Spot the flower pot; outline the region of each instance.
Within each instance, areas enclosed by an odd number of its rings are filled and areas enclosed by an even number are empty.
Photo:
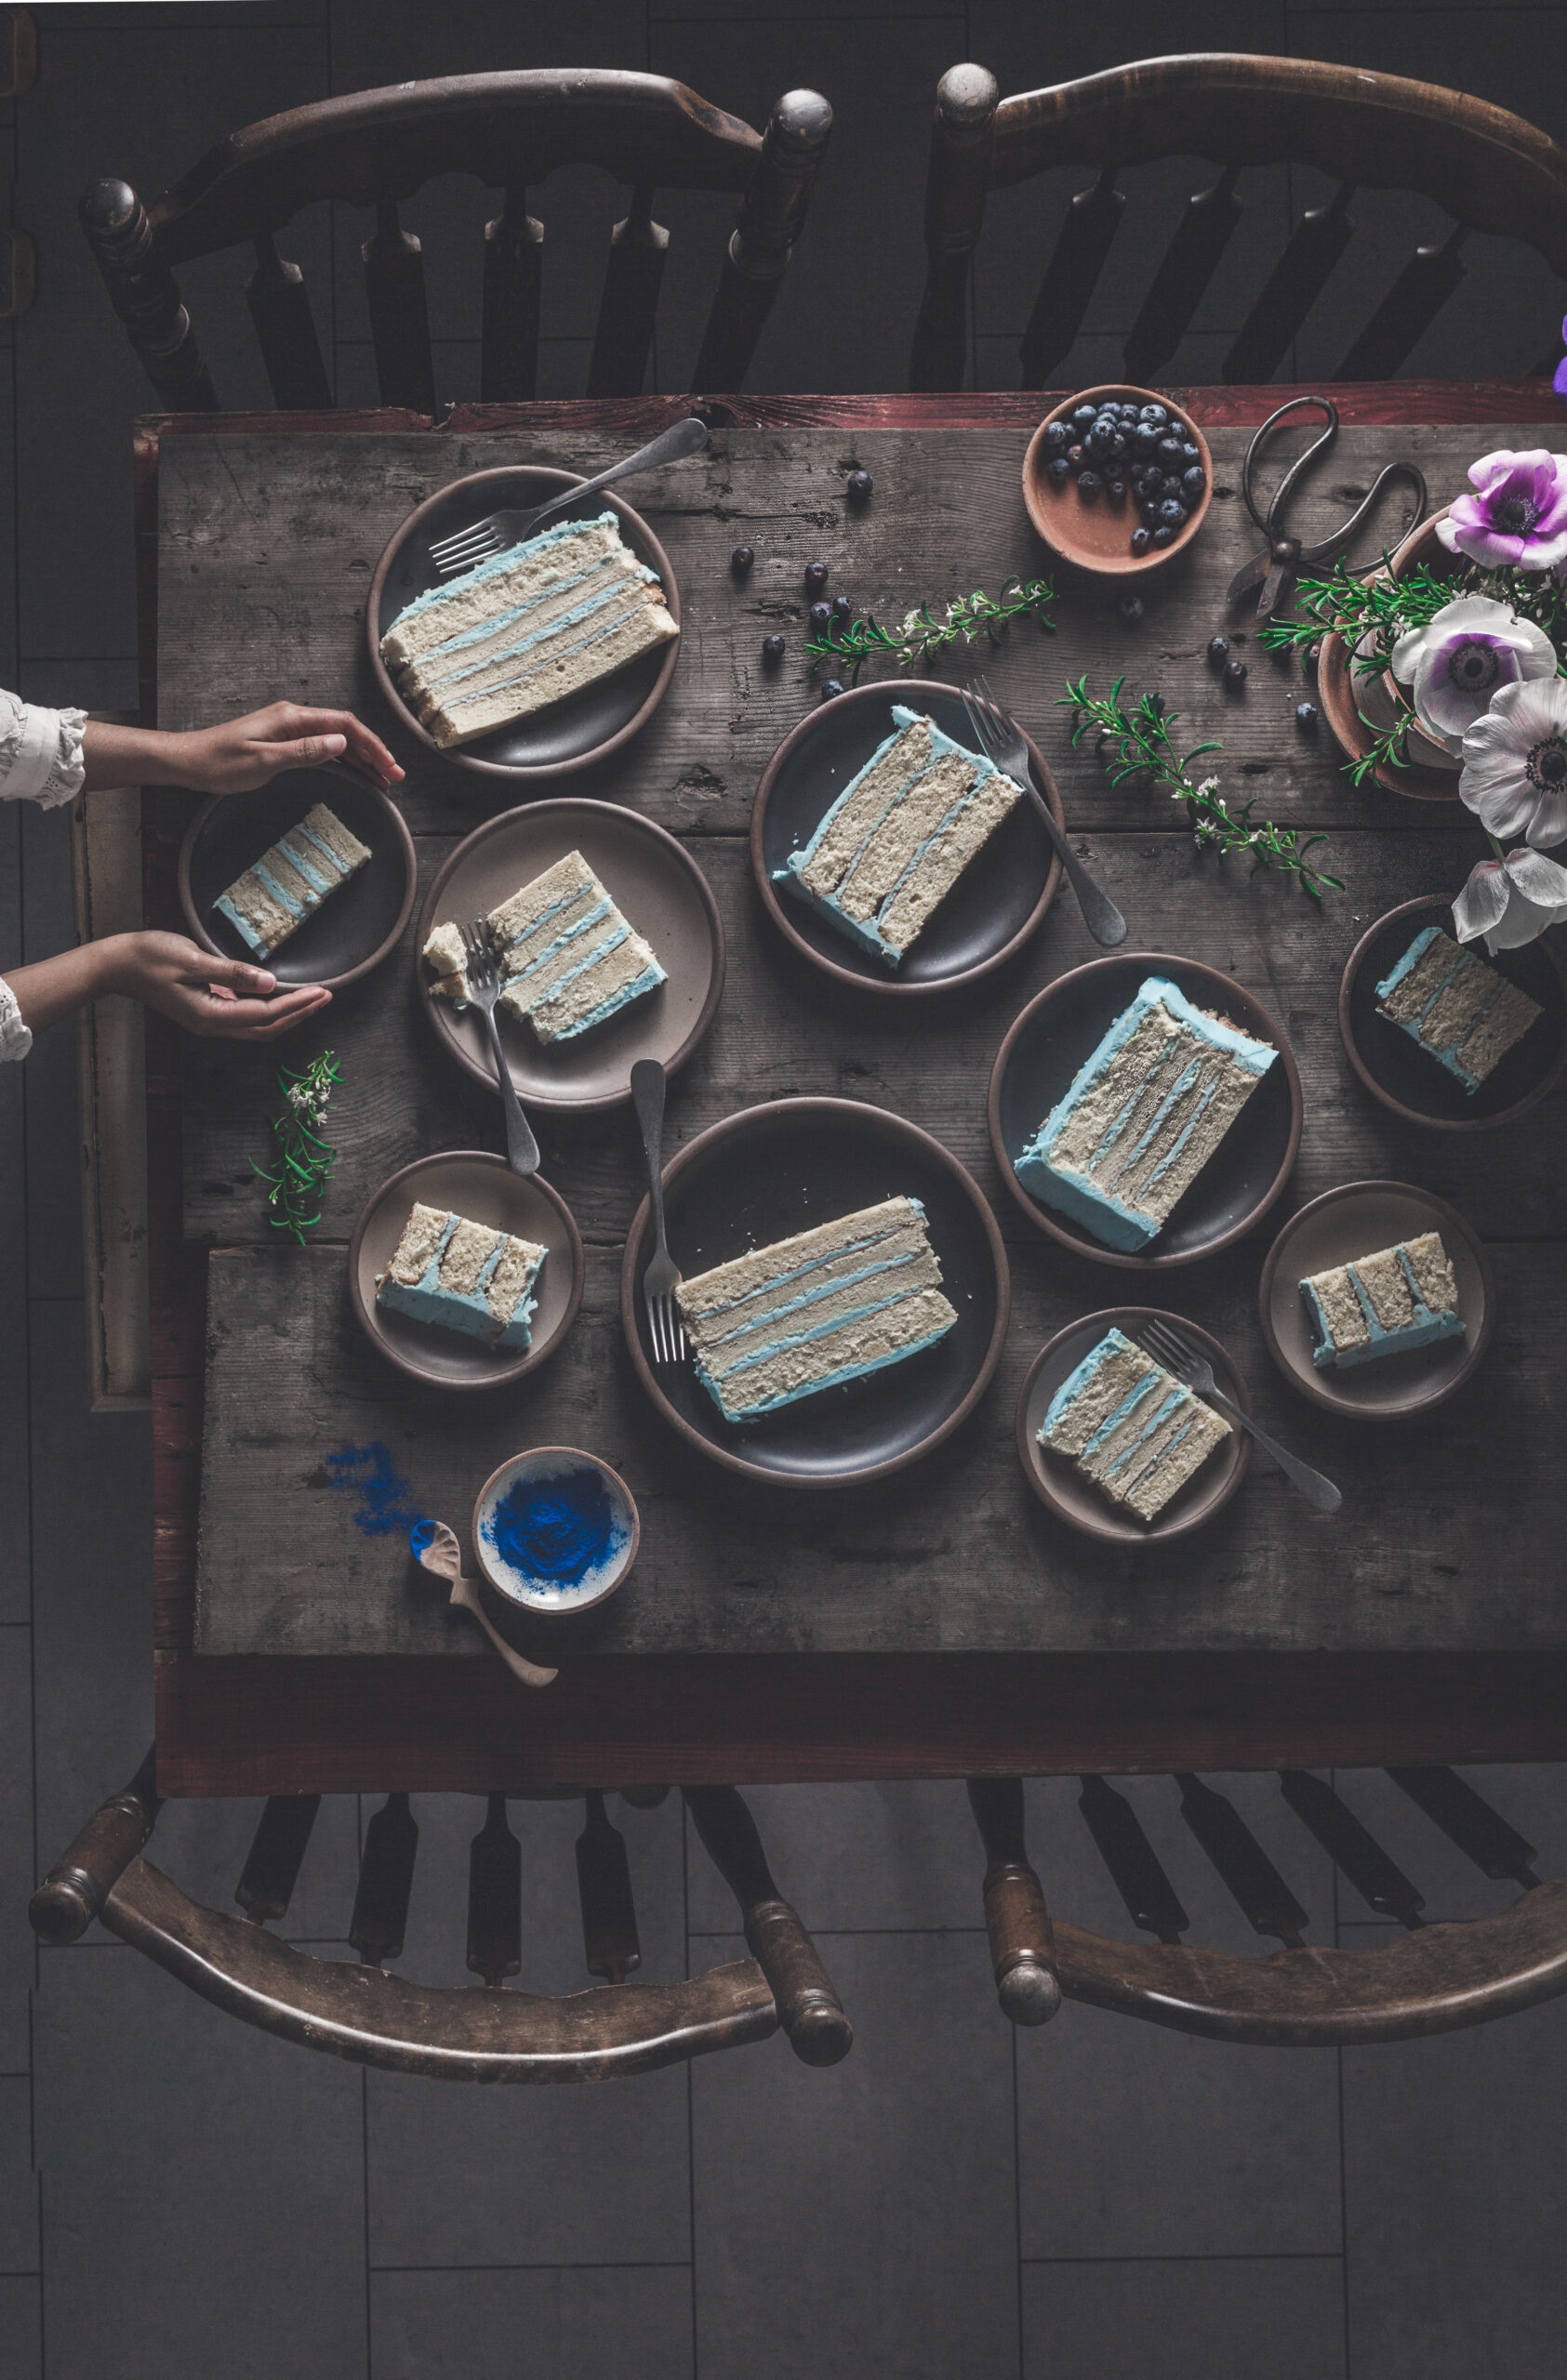
[[[1323,640],[1319,667],[1319,697],[1332,733],[1348,759],[1360,759],[1370,747],[1373,731],[1388,728],[1400,712],[1409,713],[1408,698],[1388,671],[1372,680],[1356,679],[1345,638],[1335,630]],[[1421,800],[1456,802],[1461,761],[1415,726],[1408,738],[1410,763],[1401,769],[1381,764],[1374,773],[1374,782],[1385,789]],[[1413,529],[1391,556],[1389,569],[1394,578],[1423,563],[1436,567],[1452,561],[1437,534],[1438,522],[1446,517],[1447,507]]]

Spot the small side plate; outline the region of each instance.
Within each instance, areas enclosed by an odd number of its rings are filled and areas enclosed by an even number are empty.
[[[1142,1325],[1160,1319],[1197,1344],[1213,1365],[1216,1383],[1244,1413],[1251,1410],[1246,1383],[1221,1343],[1187,1318],[1147,1306],[1122,1306],[1100,1311],[1060,1330],[1036,1356],[1022,1384],[1016,1410],[1016,1438],[1019,1459],[1029,1485],[1045,1506],[1084,1535],[1116,1544],[1166,1543],[1199,1529],[1232,1499],[1248,1467],[1251,1442],[1247,1434],[1232,1425],[1232,1437],[1189,1480],[1150,1525],[1115,1506],[1067,1460],[1037,1443],[1051,1399],[1075,1368],[1112,1327],[1134,1338]]]
[[[1259,1288],[1260,1320],[1269,1351],[1286,1380],[1321,1407],[1363,1419],[1394,1419],[1428,1410],[1452,1395],[1481,1362],[1494,1328],[1495,1289],[1490,1256],[1467,1222],[1449,1203],[1413,1184],[1375,1181],[1341,1185],[1310,1202],[1286,1223],[1266,1257]],[[1422,1351],[1381,1358],[1347,1371],[1316,1368],[1312,1360],[1312,1334],[1297,1286],[1302,1278],[1431,1230],[1439,1231],[1453,1265],[1466,1336]]]
[[[562,1615],[579,1613],[604,1601],[623,1583],[637,1557],[642,1525],[635,1501],[618,1474],[595,1455],[569,1447],[535,1448],[508,1459],[487,1479],[475,1501],[471,1529],[475,1554],[486,1581],[510,1603],[533,1612]],[[524,1480],[551,1481],[584,1473],[593,1474],[604,1488],[617,1533],[608,1555],[574,1585],[551,1583],[523,1571],[507,1560],[497,1540],[494,1524],[497,1508],[514,1487]]]
[[[416,1380],[445,1388],[470,1390],[511,1383],[538,1368],[561,1346],[580,1307],[586,1274],[578,1228],[560,1195],[538,1176],[522,1179],[497,1154],[458,1151],[426,1156],[392,1174],[369,1199],[354,1228],[348,1257],[349,1295],[359,1322],[381,1356]],[[434,1206],[545,1246],[549,1252],[539,1276],[530,1347],[517,1353],[491,1354],[476,1340],[380,1309],[376,1299],[377,1277],[391,1261],[415,1202]]]

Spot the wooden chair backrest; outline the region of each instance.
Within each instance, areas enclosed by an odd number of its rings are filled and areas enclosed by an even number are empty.
[[[1098,179],[1070,205],[1022,343],[1023,386],[1042,387],[1076,338],[1125,204],[1115,179],[1122,168],[1172,156],[1208,157],[1221,168],[1217,181],[1193,197],[1159,264],[1125,351],[1128,380],[1144,383],[1175,353],[1242,210],[1235,181],[1242,168],[1287,161],[1321,169],[1340,184],[1331,203],[1305,213],[1221,367],[1226,382],[1265,382],[1277,369],[1353,232],[1348,206],[1357,186],[1420,192],[1446,210],[1454,225],[1447,239],[1417,250],[1347,350],[1334,378],[1379,379],[1396,372],[1464,273],[1460,246],[1472,229],[1522,241],[1567,279],[1567,154],[1526,120],[1448,88],[1334,64],[1234,53],[1159,58],[1003,100],[994,76],[974,64],[952,68],[938,87],[926,198],[927,280],[910,364],[913,389],[959,388],[964,373],[969,258],[981,231],[988,192],[1069,164],[1095,169]]]
[[[697,387],[738,390],[806,211],[812,182],[830,133],[831,110],[818,93],[792,90],[779,101],[763,136],[670,78],[631,72],[541,70],[443,78],[350,95],[289,111],[232,133],[160,197],[145,205],[124,180],[98,181],[81,200],[81,219],[114,303],[162,400],[175,410],[218,410],[219,402],[172,273],[177,265],[248,241],[257,256],[246,293],[275,399],[283,409],[330,408],[330,386],[300,270],[279,256],[275,239],[304,206],[330,200],[377,209],[377,231],[362,250],[382,403],[432,414],[436,406],[422,251],[398,221],[398,206],[435,176],[463,173],[505,192],[500,214],[486,227],[481,392],[485,401],[530,400],[536,390],[543,226],[528,213],[528,192],[564,165],[595,165],[631,189],[631,205],[612,242],[588,384],[590,396],[641,392],[669,236],[652,217],[657,189],[736,192],[741,202],[694,377]]]

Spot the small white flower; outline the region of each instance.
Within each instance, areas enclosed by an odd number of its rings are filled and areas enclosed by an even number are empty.
[[[1502,686],[1493,697],[1489,709],[1467,728],[1462,742],[1464,763],[1459,785],[1460,797],[1498,841],[1521,834],[1535,849],[1551,847],[1567,838],[1567,681],[1554,677]]]
[[[1478,864],[1452,906],[1458,941],[1467,943],[1483,935],[1492,953],[1533,941],[1549,926],[1567,919],[1567,868],[1527,847],[1510,852],[1504,859],[1490,859]]]

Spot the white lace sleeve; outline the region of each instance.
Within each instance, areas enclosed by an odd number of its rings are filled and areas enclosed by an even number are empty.
[[[0,689],[0,800],[33,800],[46,807],[60,806],[74,799],[84,780],[83,734],[86,714],[81,709],[56,710],[25,704],[15,694]]]
[[[23,1059],[32,1048],[33,1035],[22,1020],[18,1003],[8,985],[0,977],[0,1063]]]

